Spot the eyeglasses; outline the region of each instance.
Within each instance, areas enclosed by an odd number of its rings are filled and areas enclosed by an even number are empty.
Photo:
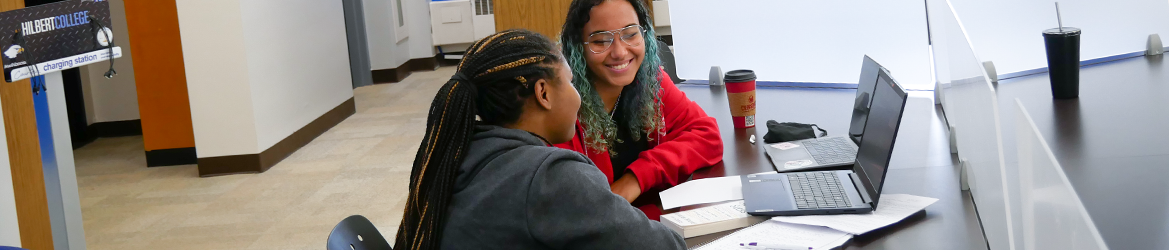
[[[644,42],[642,34],[644,31],[641,26],[634,24],[617,30],[596,32],[590,35],[584,43],[592,53],[599,54],[608,50],[615,41],[615,36],[619,36],[621,41],[631,47],[640,45]]]

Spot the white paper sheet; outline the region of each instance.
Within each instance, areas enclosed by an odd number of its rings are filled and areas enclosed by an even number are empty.
[[[799,224],[819,226],[823,226],[857,235],[887,226],[900,221],[936,202],[939,199],[903,194],[885,194],[880,197],[877,210],[873,213],[863,214],[823,215],[797,216],[775,216],[770,220]]]
[[[659,193],[662,203],[664,209],[670,209],[684,206],[743,199],[742,194],[740,176],[728,176],[726,177],[710,178],[693,180],[685,182],[674,187],[663,191]]]
[[[775,244],[795,246],[806,246],[816,250],[823,249],[830,249],[841,246],[853,237],[850,234],[824,227],[794,224],[775,221],[765,221],[765,222],[746,228],[694,249],[713,250],[742,250],[739,244],[754,242],[764,244]]]

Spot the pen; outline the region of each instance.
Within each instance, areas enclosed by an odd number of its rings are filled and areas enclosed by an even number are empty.
[[[812,247],[804,247],[788,245],[759,243],[755,242],[751,242],[749,243],[740,243],[740,246],[747,249],[766,250],[812,250]]]

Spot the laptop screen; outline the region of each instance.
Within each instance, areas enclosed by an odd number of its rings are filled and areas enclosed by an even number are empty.
[[[860,78],[858,82],[857,90],[853,108],[850,129],[848,134],[853,140],[859,144],[862,135],[869,111],[877,78],[878,71],[884,71],[883,67],[870,57],[865,55],[863,61]]]
[[[876,87],[869,117],[864,129],[865,135],[859,146],[854,171],[860,178],[873,202],[874,209],[877,203],[893,149],[899,126],[907,98],[907,94],[886,72],[882,71],[876,81]]]

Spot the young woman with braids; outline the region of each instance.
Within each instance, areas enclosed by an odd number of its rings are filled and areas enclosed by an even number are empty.
[[[571,72],[560,53],[548,39],[536,33],[523,30],[509,30],[486,37],[471,46],[458,66],[457,73],[440,89],[432,103],[427,122],[427,130],[416,156],[409,183],[409,194],[395,242],[395,249],[684,249],[682,238],[659,223],[648,219],[619,196],[610,192],[604,175],[586,158],[578,153],[550,146],[568,141],[574,136],[576,115],[581,98],[571,84]]]
[[[613,192],[625,198],[652,219],[657,220],[661,214],[659,192],[688,179],[696,169],[710,166],[721,161],[723,148],[716,120],[706,115],[704,111],[681,92],[661,68],[657,52],[659,48],[646,7],[641,0],[574,0],[569,7],[569,12],[561,34],[562,51],[573,70],[575,87],[582,96],[583,102],[579,113],[577,131],[572,141],[556,146],[580,152],[588,156],[606,176]]]

